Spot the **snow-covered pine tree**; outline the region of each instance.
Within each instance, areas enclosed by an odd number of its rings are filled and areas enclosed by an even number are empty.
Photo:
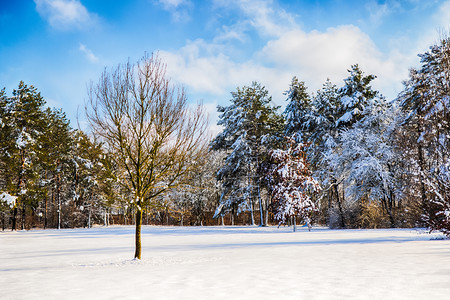
[[[423,211],[423,220],[433,229],[438,229],[450,232],[449,221],[450,191],[448,183],[448,172],[450,148],[450,37],[442,36],[439,42],[431,46],[429,51],[421,55],[421,68],[411,70],[409,79],[405,83],[405,87],[398,99],[405,116],[401,131],[411,136],[410,143],[403,146],[410,155],[404,158],[411,162],[406,186],[411,187],[411,182],[419,182],[418,189],[413,189],[415,193],[407,193],[413,198],[419,196]]]
[[[281,136],[284,126],[283,118],[277,113],[278,107],[270,105],[272,100],[265,88],[254,81],[251,86],[238,87],[236,91],[232,93],[231,105],[227,107],[217,107],[220,114],[218,124],[224,127],[223,131],[217,135],[210,145],[212,150],[224,150],[228,153],[224,165],[218,172],[218,178],[222,183],[221,203],[216,211],[215,217],[219,216],[226,212],[235,209],[249,210],[253,213],[253,204],[255,200],[259,203],[260,219],[260,225],[264,225],[264,205],[261,197],[262,177],[262,165],[266,157],[268,147]]]
[[[39,176],[38,172],[39,168],[37,152],[37,140],[43,133],[43,108],[45,101],[35,87],[26,85],[22,80],[17,89],[13,90],[13,95],[9,100],[9,112],[11,131],[10,140],[15,142],[10,144],[9,154],[10,158],[9,173],[11,177],[11,191],[17,198],[13,212],[12,230],[16,230],[18,209],[21,208],[22,212],[21,217],[21,229],[25,228],[26,207],[36,207],[40,195]]]
[[[296,228],[296,216],[307,222],[309,227],[311,224],[310,215],[316,210],[316,206],[314,202],[311,198],[311,194],[317,193],[320,189],[319,184],[312,176],[311,172],[308,167],[304,150],[306,144],[298,143],[291,137],[286,137],[286,149],[281,149],[271,150],[270,154],[272,165],[272,169],[268,176],[270,184],[274,210],[276,219],[281,223],[285,224],[289,218],[293,217],[294,221],[293,228],[294,232]]]
[[[339,89],[328,80],[323,87],[313,98],[310,107],[310,112],[305,114],[306,120],[302,129],[304,135],[308,136],[307,141],[312,144],[307,151],[312,163],[312,167],[315,177],[320,179],[323,189],[322,199],[328,199],[327,207],[330,212],[336,211],[339,219],[332,221],[333,226],[347,227],[346,214],[346,199],[344,182],[348,182],[348,169],[343,168],[343,165],[336,164],[336,160],[343,151],[340,132],[351,129],[355,123],[362,119],[368,113],[367,106],[376,106],[383,101],[379,93],[371,88],[370,83],[376,76],[370,75],[365,75],[357,65],[353,65],[349,71],[350,75],[344,81],[344,86]],[[330,216],[327,221],[330,222]]]
[[[342,174],[343,183],[346,187],[345,194],[348,201],[355,203],[378,201],[380,202],[383,209],[389,217],[391,228],[397,225],[393,211],[396,206],[396,197],[397,187],[394,171],[398,158],[396,155],[393,144],[390,138],[391,136],[390,126],[393,120],[393,110],[387,102],[381,98],[376,101],[367,104],[361,114],[363,118],[355,122],[350,128],[342,130],[339,135],[339,139],[340,147],[337,147],[335,152],[328,158],[330,164],[337,174]],[[373,226],[373,224],[361,224],[365,226]]]
[[[253,203],[248,191],[251,186],[249,169],[250,163],[249,158],[246,154],[248,151],[248,147],[241,137],[244,133],[242,120],[246,117],[245,111],[235,103],[227,107],[218,106],[218,110],[221,114],[219,118],[218,124],[224,127],[223,131],[218,134],[211,144],[211,149],[217,151],[224,151],[227,153],[224,163],[217,172],[217,179],[221,184],[221,194],[219,204],[216,210],[214,217],[222,216],[226,213],[231,212],[232,222],[234,226],[234,215],[241,210],[249,210],[251,214],[251,223],[254,224],[253,207]]]
[[[306,149],[308,160],[311,164],[311,169],[314,175],[325,189],[322,190],[321,195],[322,202],[320,206],[321,212],[319,215],[324,218],[323,222],[329,223],[328,214],[335,202],[341,209],[338,211],[342,212],[342,206],[337,193],[335,193],[335,186],[332,185],[333,179],[330,175],[331,170],[324,165],[324,157],[336,143],[338,132],[335,126],[337,120],[340,106],[338,88],[328,78],[321,88],[312,98],[310,109],[304,116],[306,121],[302,127],[302,131],[296,135],[308,136],[307,142],[311,145]],[[342,221],[340,227],[345,226]]]
[[[11,154],[14,144],[12,135],[13,131],[13,127],[10,108],[11,99],[7,95],[4,88],[0,92],[0,208],[2,227],[3,231],[7,226],[10,215],[11,209],[15,204],[15,197],[11,195],[12,191],[12,177],[10,173],[11,158]]]
[[[355,124],[371,112],[371,108],[379,105],[383,105],[384,99],[377,91],[373,90],[370,84],[377,77],[373,75],[366,75],[360,68],[358,64],[350,66],[352,67],[347,71],[351,74],[344,80],[344,86],[338,90],[339,99],[339,104],[337,114],[337,119],[333,129],[335,138],[327,141],[328,148],[323,159],[324,164],[330,172],[329,182],[334,190],[334,194],[338,207],[338,212],[341,226],[346,227],[345,215],[345,211],[350,205],[351,201],[348,201],[346,193],[349,176],[349,169],[336,163],[337,160],[341,159],[340,154],[344,153],[343,136],[341,133],[353,128]],[[346,212],[349,214],[350,210]],[[351,217],[350,214],[347,219]]]
[[[311,102],[311,98],[303,81],[299,81],[297,77],[293,77],[293,78],[289,87],[289,90],[284,93],[287,97],[288,104],[287,104],[283,114],[284,114],[286,122],[285,129],[285,135],[288,136],[296,135],[296,139],[301,140],[302,136],[309,133],[308,127],[310,118],[308,117],[312,111]],[[307,139],[309,136],[302,137]]]
[[[70,153],[73,141],[71,134],[71,129],[69,123],[64,113],[60,110],[47,108],[44,112],[43,133],[37,141],[39,146],[37,152],[41,166],[40,171],[40,180],[41,184],[44,188],[44,198],[40,206],[40,212],[43,216],[44,220],[44,228],[51,226],[60,229],[61,225],[63,206],[69,194],[69,190],[73,179],[71,175],[70,157]],[[65,215],[66,223],[68,223],[70,216]]]
[[[344,86],[339,89],[339,94],[340,108],[338,113],[339,117],[335,125],[338,129],[347,128],[362,118],[366,106],[371,105],[380,98],[378,91],[374,91],[370,85],[371,81],[377,77],[373,75],[365,75],[363,71],[360,68],[358,64],[352,66],[348,71],[350,74],[344,81]]]

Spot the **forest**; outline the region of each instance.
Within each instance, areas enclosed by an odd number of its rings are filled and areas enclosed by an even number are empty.
[[[10,96],[4,88],[0,93],[0,217],[2,230],[19,230],[37,228],[69,228],[116,224],[189,225],[249,225],[314,224],[338,228],[424,227],[450,234],[450,37],[444,37],[420,56],[419,68],[412,68],[403,89],[395,99],[387,99],[371,85],[376,76],[365,73],[357,64],[349,66],[348,77],[338,85],[327,80],[321,90],[310,93],[301,78],[294,77],[287,87],[285,110],[273,104],[268,89],[256,82],[235,89],[227,106],[218,106],[220,133],[212,138],[208,135],[206,115],[202,105],[189,106],[184,90],[173,86],[167,78],[164,63],[155,55],[146,55],[134,65],[126,64],[103,73],[98,82],[89,88],[86,115],[90,125],[89,132],[72,128],[64,112],[54,108],[49,108],[36,87],[21,81]]]

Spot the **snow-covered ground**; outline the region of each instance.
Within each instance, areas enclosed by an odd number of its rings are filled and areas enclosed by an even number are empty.
[[[440,234],[428,234],[423,231],[407,229],[377,230],[330,230],[316,227],[309,233],[305,228],[293,233],[290,228],[226,227],[143,227],[143,259],[139,261],[132,260],[134,252],[134,227],[130,226],[104,228],[61,230],[45,230],[10,232],[0,232],[0,299],[384,299],[450,299],[450,240],[442,240]]]

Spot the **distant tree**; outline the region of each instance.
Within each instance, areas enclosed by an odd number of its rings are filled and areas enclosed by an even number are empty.
[[[374,201],[379,201],[389,216],[391,227],[397,226],[393,211],[395,207],[395,196],[397,189],[397,181],[394,172],[394,167],[398,158],[396,155],[391,138],[390,126],[393,121],[393,111],[389,104],[381,99],[378,101],[367,104],[361,112],[362,119],[358,120],[349,129],[343,129],[339,134],[339,139],[340,147],[336,147],[335,151],[327,158],[330,165],[335,171],[343,179],[342,183],[347,187],[345,191],[347,200],[358,204],[361,200]]]
[[[339,89],[339,98],[340,104],[338,113],[339,117],[336,122],[335,126],[338,128],[347,128],[362,118],[365,108],[380,99],[378,91],[373,90],[370,84],[377,76],[371,75],[365,75],[358,65],[352,65],[350,70],[347,71],[351,74],[344,81],[344,86]]]
[[[375,77],[374,75],[365,75],[358,65],[352,65],[348,76],[344,81],[344,86],[339,89],[328,80],[315,96],[311,97],[306,93],[306,89],[303,83],[294,78],[287,93],[289,102],[285,114],[288,121],[287,133],[296,135],[296,140],[307,142],[311,144],[307,151],[315,177],[319,179],[323,187],[321,199],[328,198],[328,211],[334,213],[334,204],[337,205],[337,213],[339,217],[339,225],[333,224],[342,227],[347,227],[346,206],[346,184],[352,184],[352,188],[354,183],[348,180],[349,170],[342,164],[337,164],[336,160],[344,158],[339,155],[343,153],[343,132],[350,130],[369,112],[368,107],[383,105],[383,99],[378,92],[373,90],[370,84]]]
[[[48,228],[48,220],[49,202],[51,205],[53,201],[48,201],[53,198],[57,204],[56,211],[57,215],[56,224],[56,228],[61,229],[62,208],[62,204],[69,195],[69,187],[72,179],[70,175],[71,165],[71,159],[70,154],[73,141],[71,129],[69,123],[64,113],[60,110],[47,108],[44,112],[43,133],[38,140],[39,147],[37,152],[40,165],[40,175],[41,186],[46,187],[44,195],[43,213],[44,221],[44,228]]]
[[[12,179],[10,174],[11,156],[13,148],[13,130],[14,126],[12,122],[11,109],[10,105],[11,101],[6,94],[5,89],[0,91],[0,194],[4,195],[4,197],[0,197],[0,205],[2,216],[2,228],[6,227],[6,219],[9,218],[11,207],[15,205],[15,197],[10,195],[12,192]],[[14,198],[14,202],[10,200]]]
[[[312,112],[312,101],[310,96],[307,92],[307,88],[304,82],[297,79],[297,77],[293,77],[290,85],[289,90],[284,93],[287,97],[286,101],[289,101],[285,109],[284,114],[286,122],[285,129],[285,135],[290,136],[295,134],[300,135],[296,138],[299,139],[301,134],[308,135],[308,130],[306,130],[309,126],[309,122],[310,118],[308,117]],[[306,140],[307,136],[304,137]]]
[[[91,86],[86,112],[94,133],[104,141],[105,145],[120,167],[119,172],[116,176],[121,184],[132,193],[133,197],[128,202],[136,208],[136,245],[135,258],[141,259],[141,234],[142,212],[147,203],[173,187],[181,177],[188,173],[193,166],[195,161],[202,159],[207,143],[206,127],[207,123],[204,111],[200,105],[193,110],[188,108],[186,96],[183,89],[177,89],[172,86],[166,76],[165,72],[166,68],[157,55],[145,56],[134,65],[129,64],[119,66],[110,72],[104,71],[97,85]]]
[[[185,225],[184,221],[186,217],[190,217],[190,225],[203,225],[207,218],[208,214],[216,209],[220,193],[220,186],[216,179],[216,172],[220,167],[223,161],[224,156],[222,152],[218,151],[209,151],[201,161],[197,161],[195,166],[192,170],[174,191],[171,195],[173,199],[175,208],[180,214],[180,224]]]
[[[450,193],[448,181],[450,146],[450,59],[450,37],[443,35],[439,42],[431,46],[429,51],[421,55],[421,68],[411,70],[409,78],[404,84],[405,86],[398,99],[404,115],[399,132],[412,137],[400,145],[404,155],[404,160],[409,162],[404,186],[410,187],[410,192],[405,191],[406,194],[413,198],[420,194],[420,201],[423,213],[423,220],[430,228],[450,231],[448,212],[450,204]]]
[[[79,225],[86,225],[89,229],[94,222],[94,219],[98,219],[107,215],[107,209],[114,201],[115,193],[111,184],[114,179],[109,164],[108,157],[104,151],[101,144],[94,139],[91,139],[83,132],[77,129],[74,133],[74,144],[71,153],[72,154],[73,174],[72,197],[75,209],[71,211],[73,222]],[[104,220],[104,224],[108,225],[107,220]]]
[[[278,107],[270,105],[272,100],[265,88],[258,83],[254,82],[251,86],[245,86],[232,93],[231,105],[227,107],[218,106],[218,110],[221,114],[218,124],[224,126],[224,130],[216,136],[211,145],[212,150],[223,150],[228,153],[224,165],[218,172],[218,178],[222,183],[222,189],[221,202],[215,216],[217,216],[230,209],[234,210],[237,208],[250,211],[253,217],[253,201],[257,200],[260,212],[260,225],[264,225],[264,209],[261,194],[263,172],[262,165],[267,156],[269,146],[282,135],[285,120],[277,113]]]
[[[22,211],[21,218],[21,229],[25,228],[26,207],[31,207],[35,208],[41,195],[40,190],[39,177],[38,140],[44,132],[43,119],[43,108],[45,101],[35,87],[27,85],[21,81],[17,89],[14,89],[11,97],[4,98],[2,102],[6,100],[6,104],[2,103],[4,125],[2,130],[5,135],[6,139],[3,146],[6,156],[3,156],[8,169],[6,173],[8,177],[6,184],[6,190],[17,198],[13,210],[12,227],[13,231],[17,229],[17,217],[19,207]]]
[[[311,199],[311,195],[317,193],[320,189],[319,184],[312,176],[311,172],[308,167],[304,150],[305,145],[301,143],[296,143],[293,138],[288,136],[285,150],[279,149],[271,150],[270,154],[273,167],[268,176],[271,188],[275,213],[275,218],[284,224],[289,218],[294,217],[294,223],[293,229],[295,232],[296,217],[299,217],[311,225],[311,215],[316,209],[315,202]]]

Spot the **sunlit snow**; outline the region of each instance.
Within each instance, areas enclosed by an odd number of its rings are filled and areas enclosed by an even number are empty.
[[[287,227],[167,227],[143,226],[143,259],[139,261],[133,260],[134,226],[104,228],[0,232],[0,299],[447,299],[450,294],[450,240],[445,240],[440,233],[429,234],[422,230],[406,229],[364,230],[331,230],[323,228],[314,228],[309,233],[305,227],[294,233]]]

